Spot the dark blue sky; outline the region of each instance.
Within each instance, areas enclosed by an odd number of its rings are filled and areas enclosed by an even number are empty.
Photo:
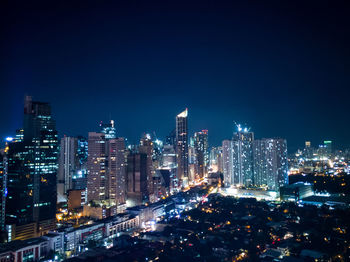
[[[189,107],[189,123],[191,132],[209,128],[209,139],[212,145],[219,145],[224,138],[230,138],[233,130],[233,121],[247,123],[258,137],[272,137],[277,136],[287,138],[291,151],[310,139],[315,145],[326,139],[332,139],[338,147],[349,147],[350,46],[349,7],[346,2],[272,1],[195,1],[80,1],[56,1],[55,6],[50,0],[42,3],[1,1],[1,71],[0,136],[5,137],[21,127],[24,95],[29,93],[36,100],[51,102],[60,135],[87,135],[87,131],[95,131],[100,120],[106,121],[111,117],[116,121],[118,134],[135,141],[145,132],[156,132],[161,139],[174,128],[175,115],[185,108]]]

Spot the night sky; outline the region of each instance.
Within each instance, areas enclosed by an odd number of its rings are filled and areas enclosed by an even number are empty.
[[[1,33],[0,86],[1,92],[0,115],[0,137],[11,135],[22,126],[23,100],[26,94],[33,96],[34,100],[51,102],[59,135],[86,135],[90,131],[98,131],[98,122],[115,119],[118,135],[127,137],[131,142],[137,142],[143,132],[156,133],[161,140],[175,127],[175,116],[185,108],[189,107],[189,125],[191,133],[203,129],[209,129],[209,143],[214,146],[221,144],[222,140],[232,137],[234,121],[248,124],[257,137],[282,137],[287,139],[290,151],[302,146],[305,140],[311,140],[314,146],[325,140],[333,140],[336,146],[341,148],[350,147],[349,125],[350,69],[350,28],[349,17],[350,9],[346,2],[300,1],[233,1],[229,2],[211,1],[158,1],[48,1],[44,2],[26,1],[0,1]]]

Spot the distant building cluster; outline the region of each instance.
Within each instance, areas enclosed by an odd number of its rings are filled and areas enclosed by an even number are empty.
[[[224,181],[226,186],[261,187],[265,187],[271,190],[278,191],[280,187],[286,184],[288,179],[287,141],[285,139],[277,138],[260,139],[258,140],[254,139],[254,133],[238,125],[237,130],[234,134],[232,140],[224,140],[222,146],[223,165]]]

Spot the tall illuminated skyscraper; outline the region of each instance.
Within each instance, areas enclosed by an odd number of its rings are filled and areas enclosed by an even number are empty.
[[[202,178],[206,175],[209,162],[208,145],[208,130],[203,130],[200,132],[196,132],[194,135],[194,145],[196,157],[196,164],[197,168],[196,168],[198,176]]]
[[[139,152],[139,153],[143,154],[147,156],[147,164],[146,168],[147,178],[147,183],[148,193],[151,194],[153,193],[153,176],[154,172],[152,156],[153,156],[153,143],[149,134],[144,134],[144,136],[140,139]]]
[[[195,141],[194,137],[190,137],[189,139],[188,152],[188,179],[189,183],[191,183],[195,182],[195,179],[198,178],[197,173],[197,161],[195,147]]]
[[[125,204],[126,166],[125,143],[125,138],[117,138],[114,127],[114,121],[112,120],[110,125],[104,125],[101,133],[90,132],[88,140],[88,158],[87,167],[88,171],[87,180],[88,201],[99,201],[108,200],[111,205]]]
[[[177,176],[179,179],[181,185],[183,186],[187,186],[188,182],[188,110],[186,107],[185,111],[182,112],[176,116],[176,144],[177,166]]]
[[[56,192],[57,180],[58,143],[57,134],[54,121],[51,115],[51,107],[48,103],[33,101],[31,97],[27,96],[25,100],[24,115],[23,132],[11,142],[9,142],[6,151],[6,174],[7,179],[6,200],[6,217],[5,222],[8,233],[8,240],[20,239],[24,239],[40,235],[56,228],[55,220],[56,210],[56,202],[57,196]]]
[[[288,171],[287,148],[287,143],[285,139],[276,139],[267,139],[255,140],[253,148],[254,156],[254,184],[257,186],[267,186],[271,190],[277,190],[288,182]]]
[[[105,134],[103,133],[89,132],[88,139],[88,170],[87,189],[88,193],[87,196],[87,200],[89,201],[96,200],[94,201],[104,200],[108,198],[109,193],[108,188],[107,168],[106,141]]]
[[[108,145],[108,174],[109,198],[118,205],[119,204],[124,204],[126,200],[125,198],[126,192],[126,165],[125,142],[125,138],[116,138],[114,139],[110,139],[107,141]]]
[[[230,186],[234,184],[233,173],[233,144],[232,140],[224,140],[222,143],[222,156],[223,166],[224,182],[225,186],[229,187]]]
[[[61,138],[60,149],[59,161],[58,176],[58,182],[57,187],[58,195],[58,199],[67,196],[67,191],[73,189],[73,183],[72,179],[74,175],[78,170],[80,165],[78,155],[78,139],[75,137],[71,137],[65,136]]]
[[[7,162],[5,158],[4,157],[4,153],[1,149],[0,152],[0,231],[4,231],[5,229],[5,220],[6,212],[5,214],[6,208],[6,196],[7,192],[4,190],[7,190],[7,185],[6,187],[7,180],[5,176],[7,173],[5,169],[6,168],[5,166]]]
[[[234,133],[232,142],[233,162],[233,179],[232,183],[236,185],[248,186],[253,183],[253,147],[254,133],[249,131],[247,128],[242,128],[239,124],[237,127],[237,132]]]

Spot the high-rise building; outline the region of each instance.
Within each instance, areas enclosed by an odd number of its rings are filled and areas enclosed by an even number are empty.
[[[233,144],[232,140],[224,140],[222,143],[222,159],[223,165],[224,183],[226,187],[230,186],[234,184],[233,173]]]
[[[247,186],[251,185],[253,182],[253,146],[254,134],[253,132],[249,132],[247,128],[242,128],[238,124],[238,130],[234,133],[232,142],[233,162],[233,179],[232,183],[236,185]]]
[[[125,142],[125,138],[117,138],[113,139],[108,139],[108,175],[109,183],[108,181],[109,189],[109,198],[118,205],[120,204],[124,204],[126,200],[125,198],[126,190],[126,161]]]
[[[7,173],[5,170],[5,166],[7,163],[6,159],[4,159],[4,153],[1,149],[0,151],[0,231],[4,231],[5,229],[5,218],[6,212],[5,214],[6,202],[6,191],[5,191],[7,187],[6,184],[7,180],[5,176]]]
[[[87,189],[88,193],[87,198],[88,202],[94,200],[96,201],[108,199],[108,193],[109,195],[108,187],[107,168],[106,141],[105,134],[103,133],[89,132],[88,141],[88,170]]]
[[[16,239],[25,239],[44,234],[50,230],[54,230],[56,226],[55,222],[57,194],[56,195],[57,177],[58,144],[57,133],[55,126],[55,122],[51,115],[51,108],[48,103],[32,101],[31,97],[27,96],[25,100],[23,131],[17,133],[16,138],[8,143],[5,156],[6,160],[6,207],[6,215],[5,222],[9,241]]]
[[[178,181],[176,177],[176,154],[173,146],[171,145],[164,145],[162,156],[162,168],[160,169],[169,170],[170,174],[169,176],[170,178],[170,191],[173,192],[177,187],[178,189]]]
[[[181,185],[183,186],[187,186],[188,182],[188,110],[186,107],[185,111],[182,112],[176,116],[176,143],[177,165],[177,176],[179,179]]]
[[[147,156],[147,163],[146,170],[145,170],[147,174],[147,184],[148,192],[149,194],[153,194],[153,177],[154,173],[153,162],[153,143],[149,134],[144,134],[140,141],[139,149],[139,153],[143,154]]]
[[[281,186],[287,184],[288,174],[287,146],[286,139],[262,139],[260,140],[255,140],[253,145],[254,165],[254,184],[257,186],[267,186],[268,189],[278,191]]]
[[[148,163],[147,158],[147,154],[139,153],[130,153],[127,157],[127,206],[133,206],[142,204],[148,201],[149,194],[148,189],[148,180],[147,167]]]
[[[88,171],[87,180],[87,198],[88,202],[93,201],[97,203],[108,203],[108,205],[113,206],[119,205],[125,203],[126,167],[126,162],[125,139],[120,137],[116,137],[113,119],[110,124],[101,124],[102,130],[100,133],[90,132],[88,140],[88,158],[87,167]],[[85,147],[81,139],[81,151],[84,152]]]
[[[78,136],[77,139],[77,144],[78,144],[77,148],[77,152],[80,165],[81,170],[82,169],[86,169],[86,166],[88,158],[88,141],[85,137],[81,136]]]
[[[195,142],[194,137],[190,137],[189,141],[188,150],[188,179],[189,183],[194,183],[196,178],[199,176],[196,177],[197,171],[197,163],[195,147]]]
[[[61,138],[60,149],[59,164],[58,173],[58,179],[57,186],[58,200],[59,202],[61,197],[67,199],[67,192],[73,188],[73,182],[72,180],[74,175],[78,172],[80,165],[78,154],[78,139],[75,137],[71,137],[65,136]]]
[[[208,145],[208,130],[203,130],[200,132],[196,132],[194,135],[194,145],[196,157],[196,168],[197,174],[199,178],[203,178],[207,173],[208,170],[207,170],[209,162]]]

